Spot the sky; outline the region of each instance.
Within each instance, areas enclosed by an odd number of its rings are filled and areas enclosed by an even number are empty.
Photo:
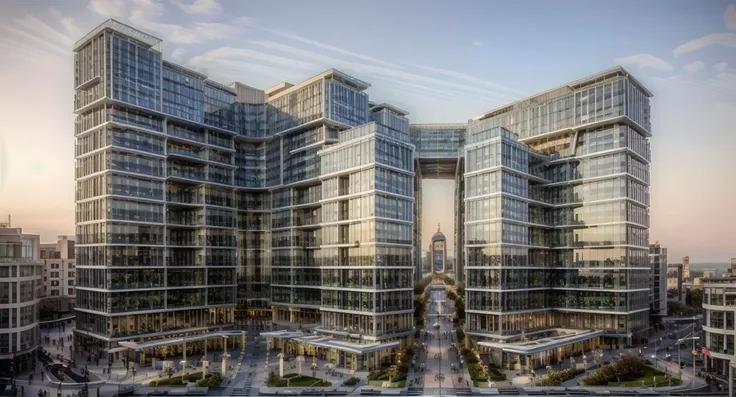
[[[736,256],[736,126],[736,4],[727,0],[515,1],[354,1],[106,0],[43,1],[21,0],[0,3],[0,105],[0,218],[12,213],[13,223],[50,241],[58,234],[74,234],[73,42],[108,18],[115,18],[163,39],[164,59],[187,65],[223,83],[238,81],[263,89],[285,80],[294,83],[333,67],[373,84],[368,91],[372,101],[388,102],[410,111],[411,122],[463,122],[487,110],[620,64],[652,91],[651,242],[658,241],[669,249],[670,263],[688,254],[693,262],[724,262]],[[452,241],[453,205],[451,182],[425,181],[423,236],[432,236],[438,222]]]

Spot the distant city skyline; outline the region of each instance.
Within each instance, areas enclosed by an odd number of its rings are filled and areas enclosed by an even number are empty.
[[[650,242],[660,241],[674,259],[688,254],[693,262],[726,262],[736,254],[734,235],[736,215],[730,203],[736,195],[736,177],[730,152],[736,145],[736,135],[731,134],[736,118],[736,6],[731,0],[699,1],[598,2],[594,5],[562,0],[553,4],[539,3],[532,9],[519,2],[470,1],[459,4],[429,2],[419,11],[410,3],[391,3],[392,13],[383,12],[380,1],[370,8],[360,7],[360,26],[383,26],[379,31],[355,28],[356,5],[328,0],[323,8],[289,3],[290,13],[279,12],[286,2],[272,1],[262,3],[227,1],[207,12],[177,3],[136,0],[128,2],[95,0],[79,2],[12,2],[4,5],[1,20],[5,33],[0,43],[3,50],[0,100],[7,104],[0,127],[0,218],[12,213],[13,222],[51,242],[58,235],[74,235],[74,208],[73,117],[69,99],[73,84],[71,46],[83,34],[110,16],[152,32],[165,41],[164,57],[210,74],[223,84],[236,80],[264,89],[285,78],[294,83],[332,66],[374,84],[370,96],[408,109],[410,122],[462,121],[522,97],[617,64],[627,67],[654,92],[653,117]],[[426,181],[424,192],[423,241],[433,234],[439,221],[454,251],[453,202],[445,181]],[[575,38],[577,48],[594,49],[582,57],[570,57],[569,38]],[[540,21],[558,21],[553,32]],[[518,24],[532,21],[530,29],[517,30]],[[330,24],[312,24],[317,18],[330,20]],[[496,34],[514,31],[510,37]]]

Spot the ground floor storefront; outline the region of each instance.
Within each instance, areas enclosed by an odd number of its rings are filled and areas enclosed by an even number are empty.
[[[170,361],[183,365],[200,364],[202,358],[210,352],[223,352],[223,359],[227,353],[227,349],[246,348],[246,331],[220,331],[212,332],[200,331],[192,333],[145,337],[132,341],[107,341],[76,331],[75,341],[78,351],[83,351],[91,355],[93,360],[105,357],[110,364],[123,361],[128,368],[134,363],[138,366],[149,366],[160,367],[163,361]]]
[[[587,354],[586,360],[592,362],[600,357],[593,353],[603,346],[604,337],[602,331],[593,331],[562,329],[553,329],[545,332],[526,336],[522,339],[514,340],[510,338],[506,340],[470,336],[473,347],[483,360],[502,369],[528,371],[553,365],[567,358]]]
[[[0,355],[0,377],[7,378],[11,378],[21,373],[29,372],[33,368],[35,368],[35,358],[37,355],[37,351],[38,347],[33,347],[33,348],[20,352],[14,353],[10,359],[11,354],[4,354]]]

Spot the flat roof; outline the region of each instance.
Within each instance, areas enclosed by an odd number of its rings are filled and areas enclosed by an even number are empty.
[[[149,34],[113,19],[108,19],[99,25],[80,39],[74,44],[74,50],[76,50],[89,40],[107,29],[113,30],[135,39],[151,47],[158,47],[162,40]]]
[[[532,100],[546,94],[563,89],[576,90],[590,84],[602,79],[611,77],[618,75],[624,76],[628,78],[650,98],[653,94],[620,65],[616,66],[591,75],[562,85],[521,99],[491,110],[471,119],[476,121],[486,119],[501,114],[505,113],[506,110],[511,108],[516,105],[526,101]]]
[[[569,329],[550,329],[561,334],[557,336],[544,337],[539,339],[521,342],[509,343],[482,341],[477,343],[482,346],[502,349],[505,352],[526,355],[553,349],[574,343],[591,339],[603,335],[604,331],[583,330]]]
[[[363,354],[392,348],[400,346],[400,341],[395,341],[382,343],[378,342],[367,344],[360,344],[334,339],[332,337],[317,335],[312,335],[306,336],[303,332],[295,331],[281,330],[283,331],[263,332],[259,336],[271,337],[286,340],[291,340],[317,347],[336,349],[346,352],[358,354]]]
[[[343,80],[353,85],[358,89],[362,91],[370,87],[368,83],[353,77],[336,69],[329,69],[288,88],[284,89],[269,97],[266,99],[269,101],[292,92],[323,79],[330,78],[336,78],[340,80]]]
[[[409,112],[397,107],[390,104],[384,103],[376,104],[378,103],[369,102],[370,111],[379,111],[383,109],[391,110],[392,111],[402,116],[405,116],[409,114]]]
[[[319,336],[306,336],[295,340],[315,347],[330,348],[357,354],[362,354],[399,347],[401,342],[397,341],[382,343],[378,342],[369,344],[360,344],[352,343],[340,340],[335,340],[329,337]]]

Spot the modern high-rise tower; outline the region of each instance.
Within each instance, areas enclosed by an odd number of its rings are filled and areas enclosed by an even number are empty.
[[[646,339],[649,322],[649,92],[623,68],[616,67],[482,114],[465,123],[408,125],[407,112],[390,105],[368,102],[367,83],[333,69],[295,85],[283,83],[263,91],[238,82],[226,87],[200,73],[161,59],[160,40],[110,19],[84,37],[75,46],[75,100],[77,152],[77,335],[81,340],[110,351],[152,339],[174,344],[190,335],[221,337],[237,329],[240,318],[268,317],[284,331],[267,335],[278,345],[362,369],[390,362],[413,335],[413,281],[421,277],[421,191],[423,178],[455,180],[455,274],[466,286],[466,333],[471,344],[497,364],[512,368],[544,365],[577,348],[621,345]]]

